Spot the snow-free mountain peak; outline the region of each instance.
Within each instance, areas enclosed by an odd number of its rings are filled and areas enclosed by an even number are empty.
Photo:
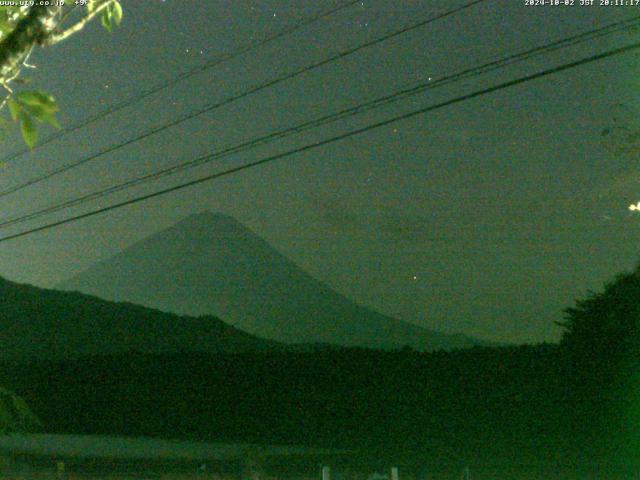
[[[215,315],[243,330],[262,337],[292,343],[311,343],[315,342],[383,348],[399,348],[407,345],[419,349],[458,348],[478,343],[466,336],[442,334],[393,318],[357,304],[308,274],[249,229],[232,217],[220,213],[202,212],[185,218],[174,225],[148,237],[112,257],[93,266],[59,286],[64,289],[76,290],[112,300],[132,302],[180,314],[199,315]]]

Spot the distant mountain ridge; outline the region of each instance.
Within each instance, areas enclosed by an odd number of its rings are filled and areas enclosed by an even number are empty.
[[[178,353],[187,351],[210,353],[232,353],[248,351],[262,351],[280,348],[278,343],[257,338],[226,324],[213,316],[192,317],[175,315],[128,303],[114,303],[84,294],[51,290],[16,283],[0,278],[0,360],[23,361],[72,359],[82,355],[115,354],[129,352],[152,353]]]
[[[422,350],[462,348],[483,343],[463,335],[449,335],[433,331],[393,318],[359,305],[312,277],[272,247],[264,240],[230,216],[206,212],[190,216],[174,225],[148,237],[110,258],[95,265],[57,287],[66,290],[76,290],[116,301],[127,301],[175,313],[195,315],[212,314],[247,332],[262,337],[288,343],[319,343],[389,349],[407,346]]]

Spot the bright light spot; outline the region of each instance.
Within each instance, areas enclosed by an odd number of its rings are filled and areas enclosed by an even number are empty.
[[[636,204],[632,204],[629,206],[629,210],[634,211],[640,211],[640,201]]]
[[[413,280],[417,280],[417,276],[415,274],[413,277]]]

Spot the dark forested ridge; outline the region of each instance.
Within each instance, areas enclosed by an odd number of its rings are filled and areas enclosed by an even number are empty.
[[[0,381],[24,396],[50,430],[61,432],[120,434],[168,437],[194,437],[274,443],[305,443],[338,446],[364,445],[374,447],[397,444],[404,449],[439,444],[458,443],[466,437],[482,442],[495,436],[497,430],[511,437],[539,438],[541,433],[558,436],[549,426],[562,418],[562,406],[555,403],[562,389],[549,379],[560,378],[557,346],[547,346],[500,349],[473,349],[450,353],[424,354],[410,351],[390,352],[356,349],[301,353],[247,353],[231,355],[186,354],[170,355],[137,354],[86,357],[72,362],[37,364],[29,366],[4,366]]]
[[[276,342],[261,339],[241,331],[212,316],[192,317],[175,315],[127,303],[108,302],[95,297],[74,292],[63,292],[19,284],[0,278],[0,360],[23,360],[72,358],[80,355],[103,354],[134,351],[164,353],[186,351],[218,352],[253,351],[279,347]]]
[[[138,354],[87,357],[71,362],[2,366],[0,381],[23,396],[41,418],[48,431],[62,433],[122,434],[267,443],[304,444],[357,448],[374,455],[451,462],[579,462],[608,456],[593,439],[592,418],[581,418],[575,407],[579,399],[571,389],[571,371],[558,345],[541,345],[504,348],[481,348],[428,354],[410,351],[386,352],[358,349],[311,352],[246,353],[225,355],[191,354],[158,355]]]

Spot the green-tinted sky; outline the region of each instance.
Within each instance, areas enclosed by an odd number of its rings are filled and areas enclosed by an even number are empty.
[[[314,275],[359,302],[408,321],[447,332],[458,331],[503,341],[557,340],[560,331],[552,324],[575,298],[637,262],[638,217],[627,207],[640,199],[640,173],[636,158],[614,154],[612,140],[600,133],[615,121],[634,129],[639,88],[637,54],[627,54],[459,104],[276,163],[77,223],[0,245],[0,273],[8,278],[48,287],[191,213],[206,210],[230,213]],[[482,4],[198,118],[33,187],[2,199],[2,218],[62,200],[295,123],[393,91],[417,80],[438,77],[640,13],[640,7],[526,7],[523,0],[488,0]],[[123,27],[110,36],[96,24],[66,43],[38,54],[33,60],[39,67],[29,76],[59,99],[64,124],[70,125],[120,100],[335,4],[327,1],[291,0],[222,1],[146,0],[126,2]],[[451,0],[366,0],[307,29],[188,80],[171,89],[4,166],[0,185],[3,189],[129,137],[165,121],[366,40],[464,2]],[[166,179],[161,182],[101,200],[100,205],[303,144],[398,113],[456,96],[485,86],[637,40],[638,32],[601,39],[488,75],[465,80],[378,111]],[[17,134],[4,141],[8,152],[22,147]],[[94,208],[97,202],[48,219]],[[43,224],[43,218],[21,227]]]

